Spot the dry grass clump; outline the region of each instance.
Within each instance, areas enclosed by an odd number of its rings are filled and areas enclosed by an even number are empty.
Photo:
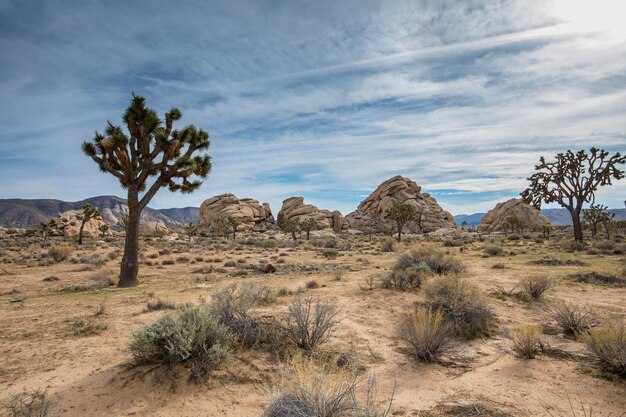
[[[536,265],[555,266],[583,266],[587,264],[577,259],[570,259],[548,258],[543,258],[529,262]]]
[[[534,359],[543,346],[541,327],[536,325],[522,325],[510,331],[509,337],[513,343],[513,350],[518,357],[525,359]]]
[[[582,337],[588,348],[603,368],[622,377],[626,377],[626,325],[622,322],[607,322],[600,327],[591,330]]]
[[[130,346],[135,365],[152,364],[160,364],[171,370],[180,365],[187,363],[191,365],[190,382],[198,383],[205,379],[210,372],[224,363],[229,359],[232,342],[232,336],[229,330],[214,317],[208,305],[202,303],[195,306],[183,306],[176,315],[166,315],[147,327],[134,333]]]
[[[519,284],[522,290],[522,293],[536,300],[541,299],[545,291],[554,286],[555,282],[553,279],[543,276],[537,276],[533,277],[527,277],[521,280],[520,280]]]
[[[381,252],[393,252],[395,247],[396,241],[392,238],[386,238],[381,242],[381,246],[380,248]]]
[[[108,328],[108,325],[105,323],[99,323],[92,319],[84,317],[78,317],[70,320],[69,326],[70,330],[73,334],[83,336],[100,334]]]
[[[309,280],[311,281],[307,281],[305,285],[305,288],[310,289],[315,289],[320,287],[319,283],[315,280]]]
[[[488,334],[495,320],[495,316],[493,312],[488,306],[486,297],[479,287],[454,275],[447,275],[428,281],[424,286],[424,291],[427,303],[434,308],[442,312],[456,334],[469,339]]]
[[[327,259],[333,259],[337,258],[338,254],[338,252],[336,249],[332,248],[326,248],[322,251],[322,255]]]
[[[396,386],[392,390],[391,397],[381,404],[377,397],[376,380],[373,376],[369,378],[361,397],[357,389],[361,382],[355,371],[339,368],[330,361],[322,364],[317,364],[311,359],[304,359],[298,356],[291,363],[282,392],[278,393],[270,402],[262,416],[267,417],[387,417],[391,412],[391,406]]]
[[[410,313],[405,315],[401,321],[398,330],[399,337],[407,342],[411,345],[413,352],[417,359],[426,362],[436,362],[452,348],[452,342],[449,325],[445,320],[444,314],[437,310],[431,308],[417,307]]]
[[[176,304],[162,300],[163,299],[157,299],[155,300],[150,300],[146,303],[146,307],[145,311],[151,312],[153,311],[168,310],[172,310],[176,309]]]
[[[39,390],[35,390],[29,393],[13,394],[4,408],[8,417],[47,417],[49,414],[53,406],[53,401],[49,399],[46,391]]]
[[[583,334],[588,332],[591,328],[599,324],[599,322],[596,311],[594,309],[587,306],[575,304],[568,302],[561,302],[550,307],[548,310],[551,316],[559,325],[563,331],[564,334],[573,337],[578,337]]]
[[[48,250],[48,255],[53,258],[54,262],[61,262],[65,260],[70,256],[73,251],[72,246],[65,244],[61,244],[57,245],[52,245]]]
[[[289,307],[283,328],[285,336],[297,346],[305,350],[310,351],[320,344],[326,341],[331,335],[340,320],[338,316],[339,312],[333,305],[311,297],[305,297],[298,295],[293,298]]]

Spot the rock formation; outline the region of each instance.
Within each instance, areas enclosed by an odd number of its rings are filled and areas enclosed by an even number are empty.
[[[540,213],[540,211],[527,204],[522,199],[514,198],[504,202],[498,203],[496,207],[483,216],[477,230],[483,232],[493,232],[503,230],[502,224],[507,217],[514,216],[518,217],[524,224],[526,228],[533,229],[545,225],[549,225],[550,221]]]
[[[300,224],[310,218],[315,219],[318,230],[330,229],[336,232],[347,230],[348,224],[341,213],[338,211],[332,211],[324,209],[319,210],[316,206],[304,203],[304,197],[290,197],[284,201],[277,218],[279,224],[284,219],[293,220]]]
[[[340,211],[336,210],[332,211],[324,209],[320,210],[320,212],[326,215],[327,220],[328,220],[333,231],[338,232],[346,231],[349,227],[349,225]]]
[[[274,225],[274,219],[269,204],[267,203],[260,204],[257,200],[250,198],[239,198],[232,194],[222,194],[208,199],[203,202],[200,208],[198,225],[201,230],[215,230],[220,227],[219,222],[231,216],[240,222],[238,229],[240,231],[248,231],[253,230],[262,231]]]
[[[421,187],[407,177],[395,176],[383,182],[376,190],[360,203],[356,211],[349,214],[345,217],[351,228],[367,232],[386,231],[392,229],[393,224],[385,219],[385,211],[397,203],[405,203],[415,206],[420,217],[421,231],[417,221],[405,226],[406,230],[414,232],[430,232],[442,228],[457,228],[452,215],[442,209],[430,194],[421,192]]]
[[[63,233],[64,236],[73,237],[78,236],[82,222],[83,210],[70,210],[59,214],[55,220],[58,230]],[[107,224],[106,222],[100,219],[92,218],[85,224],[83,231],[83,237],[94,238],[99,237],[101,233],[98,228],[103,224]]]
[[[157,221],[147,221],[141,223],[140,228],[140,232],[141,236],[152,237],[162,237],[171,235],[173,233],[163,222]]]

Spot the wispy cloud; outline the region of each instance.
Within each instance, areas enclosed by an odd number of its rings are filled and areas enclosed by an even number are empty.
[[[199,205],[203,199],[226,191],[270,202],[276,212],[286,197],[299,194],[321,207],[351,211],[378,183],[395,174],[410,176],[454,213],[484,210],[520,192],[539,157],[572,148],[599,146],[622,152],[626,141],[626,45],[623,39],[608,38],[600,33],[579,32],[576,26],[551,13],[551,1],[380,1],[259,2],[251,1],[186,2],[173,8],[171,2],[64,2],[62,6],[42,2],[0,2],[0,59],[0,87],[4,95],[0,107],[0,153],[1,197],[52,197],[78,200],[96,194],[122,194],[116,181],[102,174],[80,153],[79,144],[108,121],[118,122],[132,90],[146,96],[150,105],[162,112],[174,105],[182,107],[184,120],[210,130],[214,170],[199,192],[186,196],[161,191],[153,202],[156,207]],[[599,194],[606,205],[621,206],[626,187],[624,180]]]

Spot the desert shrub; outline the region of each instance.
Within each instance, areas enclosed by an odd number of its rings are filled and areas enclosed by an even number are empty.
[[[174,265],[175,263],[175,261],[170,259],[166,259],[162,261],[162,265]]]
[[[391,412],[395,386],[387,403],[381,407],[377,398],[377,386],[375,377],[371,376],[367,381],[367,386],[362,390],[357,390],[360,380],[356,373],[350,370],[342,369],[331,363],[317,364],[310,359],[299,359],[293,360],[284,389],[271,400],[262,416],[267,417],[387,417]],[[364,399],[358,398],[361,392]]]
[[[318,299],[314,301],[313,297],[305,297],[297,294],[293,299],[289,307],[283,328],[286,337],[291,341],[301,348],[308,351],[312,350],[318,345],[326,341],[332,333],[335,327],[339,322],[338,311],[333,305],[322,301]]]
[[[187,263],[189,262],[189,258],[185,256],[180,256],[176,258],[176,262],[179,263]]]
[[[264,240],[262,246],[267,249],[276,249],[278,245],[276,240],[274,239],[266,239],[268,240]]]
[[[152,259],[157,259],[159,257],[159,253],[155,253],[157,252],[149,254],[148,253],[147,258]]]
[[[162,300],[163,299],[158,299],[156,300],[149,300],[146,304],[146,311],[150,311],[168,310],[172,310],[176,309],[176,304]]]
[[[533,277],[527,277],[520,280],[519,284],[522,291],[525,294],[536,300],[540,299],[547,290],[554,285],[554,280],[550,278],[543,276],[535,276]]]
[[[503,263],[496,263],[491,266],[492,269],[505,269],[506,267],[507,266]]]
[[[232,336],[229,330],[214,317],[208,305],[202,303],[195,306],[185,306],[175,315],[166,315],[147,327],[134,333],[130,348],[136,365],[149,364],[161,364],[171,369],[181,364],[188,363],[192,366],[189,381],[195,383],[201,382],[212,370],[218,367],[229,359]]]
[[[235,267],[237,266],[237,262],[234,260],[229,260],[225,262],[224,262],[223,266],[226,267]]]
[[[39,390],[35,390],[29,393],[13,394],[5,408],[8,417],[47,417],[49,414],[53,406],[53,402],[48,397],[46,391]]]
[[[594,309],[587,306],[563,302],[554,305],[548,308],[548,311],[551,316],[559,325],[562,329],[564,334],[570,336],[577,337],[589,331],[590,329],[598,324],[597,314]]]
[[[254,284],[246,284],[239,287],[233,285],[212,295],[211,310],[220,323],[228,328],[233,335],[236,343],[245,347],[257,347],[261,345],[276,346],[278,342],[278,329],[273,322],[269,324],[252,315],[250,310],[259,305],[267,305],[273,303],[276,297],[267,287]]]
[[[465,266],[456,258],[452,254],[447,254],[443,251],[437,248],[429,246],[421,246],[414,250],[409,254],[405,254],[400,256],[394,265],[393,271],[407,269],[412,266],[420,267],[427,266],[433,273],[438,274],[460,273],[465,270]]]
[[[443,242],[443,246],[446,247],[462,247],[464,244],[463,240],[459,239],[445,239]]]
[[[501,256],[504,254],[504,250],[502,246],[494,245],[489,245],[484,247],[483,251],[486,255],[493,256]]]
[[[432,271],[428,265],[421,263],[423,264],[411,265],[403,269],[396,269],[394,268],[388,277],[381,279],[381,286],[384,288],[394,288],[402,291],[410,289],[420,288],[426,277],[432,275]]]
[[[108,325],[105,323],[99,323],[92,319],[84,317],[78,317],[70,320],[70,330],[73,334],[82,336],[93,335],[99,334],[108,328]]]
[[[579,260],[575,259],[570,259],[548,258],[544,258],[536,260],[530,262],[533,264],[539,265],[554,266],[583,266],[587,264]]]
[[[113,250],[107,254],[107,259],[110,260],[114,260],[120,257],[120,251],[118,250]]]
[[[602,367],[608,371],[615,373],[626,378],[626,326],[623,322],[615,323],[610,321],[599,327],[591,330],[588,334],[584,335],[584,340],[588,348],[598,361]]]
[[[383,252],[393,252],[394,250],[396,241],[394,239],[390,238],[385,238],[381,243],[381,249],[379,249]]]
[[[522,239],[522,236],[518,234],[511,234],[507,236],[507,239],[511,241],[517,241]]]
[[[57,262],[61,262],[67,259],[73,251],[73,249],[70,245],[62,244],[57,245],[52,245],[48,250],[48,255],[53,258]]]
[[[305,285],[305,288],[310,289],[314,289],[319,288],[319,283],[315,280],[309,280],[311,281],[307,281]]]
[[[601,285],[605,285],[626,286],[626,275],[622,277],[606,273],[591,272],[587,273],[577,273],[568,275],[568,278],[578,282],[594,284]]]
[[[431,308],[419,307],[402,318],[398,330],[399,337],[410,344],[416,358],[425,362],[437,362],[451,347],[451,341],[449,324],[444,321],[444,314],[437,310]]]
[[[477,286],[454,275],[450,275],[427,281],[424,286],[424,292],[428,304],[442,312],[456,334],[469,339],[488,334],[495,320],[495,315],[488,306],[486,297]]]
[[[100,254],[95,253],[90,255],[81,257],[79,261],[80,263],[89,265],[91,268],[95,268],[103,266],[105,264],[105,260],[101,258]]]
[[[334,259],[338,256],[338,252],[336,249],[328,248],[327,248],[322,251],[322,254],[325,258],[330,259]]]
[[[509,336],[513,344],[513,350],[518,357],[526,359],[533,359],[540,350],[543,344],[541,337],[542,333],[541,328],[536,325],[522,325],[510,331]]]

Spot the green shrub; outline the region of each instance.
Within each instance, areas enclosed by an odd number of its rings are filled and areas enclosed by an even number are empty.
[[[414,250],[409,254],[405,254],[400,256],[394,265],[393,270],[395,271],[407,269],[412,266],[422,267],[424,265],[428,267],[435,274],[442,274],[459,273],[465,270],[465,266],[456,258],[452,255],[432,246],[421,246]]]
[[[395,247],[396,242],[394,239],[390,238],[386,238],[382,241],[381,246],[381,251],[384,252],[393,252]]]
[[[513,241],[521,240],[522,236],[521,236],[518,234],[511,234],[507,236],[507,238],[508,240]]]
[[[51,246],[48,250],[48,255],[53,258],[57,262],[61,262],[67,259],[73,251],[73,249],[70,245],[64,244],[56,245]]]
[[[483,250],[486,255],[493,256],[502,256],[504,253],[502,246],[494,245],[487,245],[489,246],[485,246]]]
[[[336,249],[328,248],[327,248],[322,251],[322,254],[325,258],[330,259],[334,259],[338,256],[338,252]]]
[[[227,361],[229,357],[233,334],[214,317],[208,305],[203,303],[195,306],[184,306],[176,315],[166,315],[147,327],[134,333],[130,348],[136,365],[149,364],[160,364],[172,368],[188,362],[191,366],[190,382],[197,383],[202,381],[211,371]]]
[[[51,409],[52,409],[53,403],[48,397],[46,392],[41,390],[36,390],[26,394],[13,394],[10,399],[9,403],[5,407],[8,417],[44,417],[48,416]]]
[[[495,315],[488,306],[486,297],[477,286],[454,275],[447,275],[425,282],[424,291],[427,303],[444,314],[446,319],[451,325],[456,334],[469,339],[488,334],[495,320]]]
[[[617,374],[626,378],[626,325],[622,322],[617,323],[607,322],[602,326],[592,330],[584,336],[584,340],[589,350],[593,353],[600,364],[606,370]]]
[[[392,288],[404,291],[402,290],[420,288],[426,277],[432,275],[432,271],[428,265],[422,263],[417,265],[409,264],[409,266],[403,269],[393,269],[389,276],[381,279],[381,287],[386,288]],[[401,261],[401,265],[405,265],[405,263]]]
[[[410,344],[416,358],[425,362],[437,362],[451,347],[451,341],[449,324],[444,321],[444,315],[440,311],[421,307],[423,308],[417,308],[409,314],[405,315],[401,321],[398,330],[398,336]]]
[[[542,333],[540,327],[535,325],[523,325],[516,328],[510,332],[509,337],[513,343],[513,350],[518,357],[525,359],[533,359],[537,354],[543,345],[541,337]]]

